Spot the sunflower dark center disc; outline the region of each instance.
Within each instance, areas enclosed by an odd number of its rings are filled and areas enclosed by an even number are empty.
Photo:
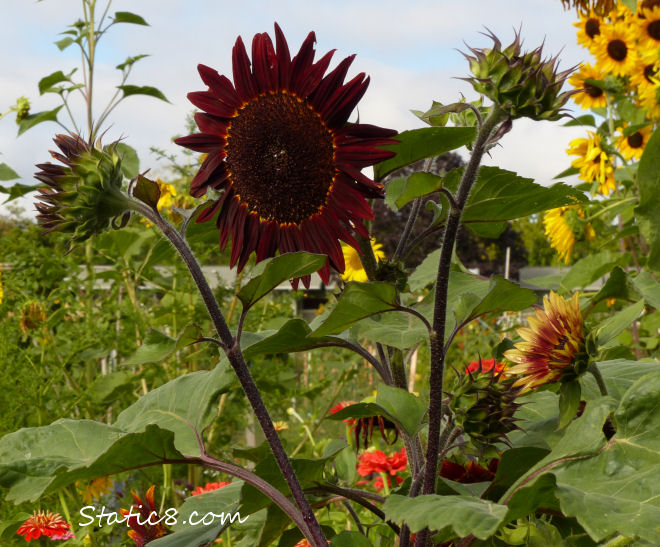
[[[326,126],[319,115],[305,102],[292,94],[278,92],[256,97],[241,108],[228,129],[226,152],[226,163],[237,194],[242,202],[248,204],[248,210],[256,212],[262,219],[276,221],[280,223],[299,223],[319,212],[326,202],[335,174],[333,134]]]
[[[584,88],[586,93],[591,97],[593,98],[597,98],[603,95],[603,90],[593,85],[587,84],[585,84]]]
[[[643,142],[643,137],[641,133],[639,132],[635,132],[635,133],[629,136],[628,135],[627,141],[630,147],[633,148],[638,148],[642,146]]]
[[[607,51],[609,56],[616,61],[622,61],[626,58],[628,49],[624,41],[619,39],[614,39],[608,43],[607,47]]]
[[[653,39],[657,41],[660,40],[660,20],[655,20],[650,23],[647,27],[647,32],[649,36]]]
[[[586,21],[585,26],[585,31],[589,38],[593,39],[596,35],[600,34],[599,25],[599,20],[595,18],[591,18]]]
[[[652,77],[654,76],[656,71],[654,65],[650,64],[651,65],[647,65],[644,69],[644,76],[646,80],[650,83],[653,83]]]

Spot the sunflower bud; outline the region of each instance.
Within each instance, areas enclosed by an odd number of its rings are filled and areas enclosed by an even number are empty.
[[[489,98],[513,119],[527,117],[537,120],[556,120],[564,116],[564,106],[574,91],[560,93],[561,88],[573,69],[561,72],[557,71],[557,58],[543,59],[543,45],[529,52],[522,52],[522,43],[517,32],[513,43],[504,48],[497,37],[489,32],[488,36],[493,40],[493,47],[481,49],[469,48],[475,57],[464,54],[469,63],[473,77],[463,79],[471,83],[477,92]]]
[[[30,102],[28,98],[22,96],[17,99],[16,105],[12,108],[14,108],[16,112],[16,123],[20,123],[29,113],[30,107]]]
[[[83,241],[94,235],[107,230],[110,224],[116,228],[115,221],[121,216],[121,227],[128,221],[130,200],[121,190],[123,179],[121,160],[114,146],[107,147],[102,150],[88,145],[78,136],[59,135],[53,140],[63,153],[51,152],[51,156],[65,165],[47,163],[36,165],[41,171],[35,174],[35,178],[47,184],[37,197],[42,203],[35,204],[38,211],[37,219],[47,233],[53,231],[60,231],[71,235],[70,248],[78,242]]]
[[[518,428],[514,414],[521,405],[514,401],[523,389],[512,387],[512,382],[503,377],[504,365],[491,360],[470,363],[464,373],[457,376],[454,384],[450,401],[450,407],[454,415],[455,422],[478,448],[484,448],[496,442],[508,442],[507,434]]]

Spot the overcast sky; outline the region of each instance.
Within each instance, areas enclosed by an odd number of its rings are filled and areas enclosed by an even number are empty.
[[[193,110],[185,94],[205,88],[196,71],[197,63],[204,63],[231,77],[231,49],[238,34],[249,44],[254,33],[267,31],[272,35],[274,20],[281,25],[293,56],[310,29],[317,32],[317,56],[336,48],[335,62],[352,53],[358,54],[350,74],[365,72],[371,76],[371,84],[359,107],[360,121],[403,130],[423,125],[410,113],[410,109],[427,110],[432,101],[455,102],[462,92],[469,100],[477,97],[469,84],[454,78],[468,75],[467,63],[457,49],[465,49],[463,42],[479,47],[489,46],[489,40],[480,33],[486,25],[506,44],[513,39],[513,28],[521,25],[525,44],[532,49],[544,40],[547,53],[552,55],[563,49],[561,67],[567,68],[588,59],[586,52],[575,44],[574,12],[564,12],[558,0],[324,0],[295,0],[230,2],[219,0],[114,0],[110,11],[131,11],[145,18],[150,27],[125,24],[115,26],[99,43],[95,107],[102,107],[119,83],[115,66],[130,56],[147,53],[151,56],[136,64],[128,84],[157,86],[172,104],[145,97],[130,97],[115,110],[105,142],[124,136],[125,142],[138,150],[142,169],[152,167],[152,173],[162,172],[149,148],[154,146],[175,152],[172,136],[184,132],[185,116]],[[58,69],[67,72],[79,65],[79,52],[73,46],[61,53],[54,43],[67,26],[79,18],[80,0],[0,0],[3,9],[0,37],[0,108],[3,113],[22,94],[32,101],[32,113],[51,109],[58,105],[56,95],[39,96],[37,82]],[[561,124],[519,120],[485,164],[496,164],[549,185],[551,178],[570,164],[565,152],[568,141],[584,133],[580,128],[563,128]],[[54,123],[44,123],[17,138],[13,114],[0,121],[0,161],[11,165],[21,176],[21,183],[32,184],[35,164],[48,160],[52,137],[62,129]],[[31,202],[21,200],[21,205],[32,210]],[[76,112],[82,117],[82,103]]]

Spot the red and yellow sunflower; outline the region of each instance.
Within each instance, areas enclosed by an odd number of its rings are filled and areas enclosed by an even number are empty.
[[[198,198],[211,189],[223,192],[198,218],[198,223],[216,218],[221,250],[232,238],[230,264],[241,270],[254,251],[258,262],[279,253],[305,251],[328,255],[328,261],[319,273],[327,283],[330,267],[342,273],[345,267],[340,240],[358,249],[352,232],[368,237],[363,221],[374,217],[367,199],[384,197],[383,186],[364,175],[360,170],[390,157],[394,153],[378,147],[394,143],[395,131],[365,124],[346,122],[367,88],[370,79],[362,72],[347,82],[343,82],[355,55],[343,60],[326,75],[333,51],[314,62],[315,33],[311,32],[293,59],[280,27],[275,23],[275,46],[267,33],[258,34],[253,38],[251,63],[241,37],[237,39],[233,51],[233,82],[203,64],[197,68],[208,90],[190,93],[187,98],[202,111],[194,116],[201,133],[176,139],[177,143],[190,149],[208,154],[191,184],[190,193]]]

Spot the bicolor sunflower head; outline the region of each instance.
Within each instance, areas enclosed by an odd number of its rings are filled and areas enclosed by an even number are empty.
[[[516,364],[506,369],[508,375],[519,375],[513,386],[522,388],[523,393],[553,382],[573,380],[586,371],[588,364],[588,356],[585,350],[585,341],[584,328],[578,293],[574,294],[572,298],[564,298],[553,291],[543,299],[543,309],[536,309],[535,315],[528,316],[528,327],[518,329],[518,333],[523,341],[516,344],[514,348],[504,353],[505,357]]]
[[[279,253],[305,251],[328,255],[328,262],[318,273],[328,283],[330,267],[342,274],[345,267],[340,241],[359,248],[351,232],[369,237],[363,221],[374,217],[367,199],[384,197],[383,186],[364,175],[360,170],[390,157],[394,153],[379,147],[394,143],[395,131],[361,123],[347,123],[348,118],[366,91],[370,79],[363,73],[344,83],[354,55],[345,59],[326,75],[334,51],[315,61],[315,34],[311,31],[293,59],[280,27],[275,23],[275,45],[267,33],[258,34],[253,38],[251,62],[240,36],[236,41],[232,55],[233,81],[207,66],[199,65],[198,70],[208,90],[188,94],[189,100],[202,111],[194,116],[201,133],[177,139],[177,144],[207,154],[191,184],[190,193],[197,198],[212,190],[223,192],[197,219],[202,222],[216,218],[220,248],[224,249],[231,237],[230,265],[242,269],[254,251],[258,262]]]
[[[516,33],[514,41],[508,47],[502,47],[500,40],[490,31],[488,35],[493,41],[493,47],[480,49],[469,48],[475,57],[464,54],[469,62],[473,77],[463,79],[472,84],[477,92],[489,98],[512,118],[528,117],[537,120],[557,120],[564,115],[564,106],[573,92],[561,92],[562,86],[573,69],[558,72],[558,58],[543,58],[543,45],[531,51],[523,52],[519,33]]]
[[[471,362],[463,372],[456,375],[451,393],[449,405],[454,415],[455,422],[479,449],[483,449],[497,442],[508,442],[507,434],[518,428],[514,414],[520,406],[515,400],[521,392],[520,388],[513,386],[511,380],[504,375],[505,367],[503,363],[498,363],[493,359],[483,361]]]
[[[51,151],[52,156],[64,165],[49,163],[36,165],[41,170],[35,174],[35,178],[46,184],[37,196],[40,201],[35,205],[38,212],[37,218],[46,233],[58,231],[68,234],[70,247],[96,234],[104,232],[111,226],[116,227],[115,221],[121,216],[122,224],[128,221],[130,200],[122,191],[123,176],[121,166],[121,159],[115,146],[111,145],[102,149],[90,146],[78,136],[71,136],[60,134],[53,140],[62,153]]]
[[[159,516],[154,497],[155,491],[155,485],[147,489],[144,502],[138,494],[131,492],[134,502],[130,510],[120,508],[120,514],[124,518],[126,523],[131,529],[127,533],[128,537],[133,540],[137,547],[143,547],[148,543],[156,539],[166,535],[170,532],[162,522],[163,519]]]

